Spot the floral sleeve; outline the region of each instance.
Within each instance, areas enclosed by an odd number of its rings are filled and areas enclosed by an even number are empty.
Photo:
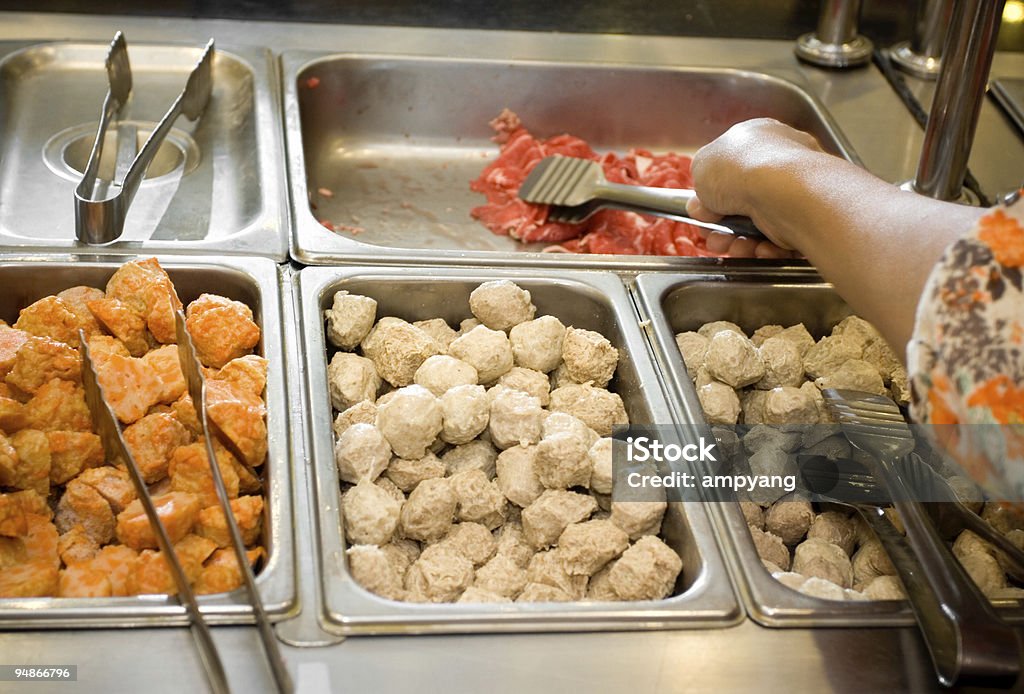
[[[971,232],[951,245],[930,275],[918,308],[913,339],[908,348],[908,368],[911,378],[911,414],[916,422],[930,425],[964,470],[996,498],[1009,501],[1024,501],[1024,292],[1021,285],[1024,266],[1024,201],[1008,207],[995,208],[985,215]]]

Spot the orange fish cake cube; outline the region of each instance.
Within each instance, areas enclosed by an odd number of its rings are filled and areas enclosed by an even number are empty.
[[[129,424],[141,419],[153,405],[157,404],[164,386],[151,366],[141,359],[111,355],[98,369],[97,378],[112,409],[121,422]]]
[[[132,572],[138,559],[138,553],[130,548],[123,545],[110,545],[100,549],[89,565],[93,569],[99,570],[107,576],[110,583],[113,596],[129,596],[128,577]]]
[[[53,517],[52,511],[47,501],[48,494],[41,495],[33,490],[24,490],[7,495],[20,504],[25,513],[29,513],[44,516],[49,519]]]
[[[5,379],[7,384],[31,395],[53,379],[65,380],[74,383],[81,383],[81,359],[76,349],[66,344],[48,338],[32,336],[18,350],[13,366]]]
[[[57,568],[45,561],[35,561],[13,566],[0,571],[0,598],[14,598],[45,597],[55,595],[58,589],[59,573]]]
[[[173,414],[157,413],[147,415],[124,429],[123,434],[127,446],[139,467],[144,480],[148,483],[153,483],[167,476],[170,458],[175,449],[190,443],[192,435],[178,420]]]
[[[5,377],[9,371],[13,368],[17,354],[21,347],[32,337],[29,333],[9,327],[6,324],[0,327],[0,377]]]
[[[215,552],[207,562],[193,588],[197,594],[212,594],[232,591],[242,585],[242,574],[233,550],[221,549]],[[258,561],[265,556],[265,552],[261,546],[246,552],[247,558],[251,566],[255,566]]]
[[[162,552],[148,549],[140,552],[137,560],[129,571],[127,578],[127,590],[130,595],[139,595],[154,594],[173,595],[177,593],[177,588],[169,567]]]
[[[230,383],[236,392],[246,393],[257,397],[261,397],[266,385],[267,378],[268,362],[265,358],[255,355],[246,355],[232,360],[210,378],[214,380],[221,380]]]
[[[256,496],[244,496],[232,500],[230,505],[241,534],[243,543],[248,546],[253,544],[259,539],[262,528],[264,501],[262,497]],[[220,547],[230,547],[231,541],[226,518],[219,505],[212,505],[202,509],[199,513],[196,529],[196,533],[213,541]]]
[[[82,525],[90,537],[100,546],[114,539],[115,517],[108,501],[94,488],[72,479],[67,485],[58,503],[55,518],[58,531],[63,534],[78,525]]]
[[[98,321],[111,333],[124,344],[132,356],[140,357],[149,350],[151,337],[148,332],[144,318],[134,311],[131,307],[116,299],[110,298],[104,298],[86,302],[88,307]]]
[[[79,339],[78,330],[81,324],[78,318],[62,300],[55,296],[47,296],[21,310],[14,328],[35,336],[49,338],[74,347],[79,347]]]
[[[158,343],[174,343],[176,334],[174,316],[174,311],[182,307],[171,280],[155,258],[149,258],[142,260],[129,262],[121,266],[108,281],[106,292],[108,297],[122,302],[129,307],[144,320],[149,330]]]
[[[105,461],[105,454],[99,436],[93,433],[77,431],[48,431],[47,436],[51,457],[50,482],[59,485],[65,483],[86,469],[103,465]]]
[[[6,537],[0,536],[0,570],[20,564],[22,564],[28,561],[28,553],[26,549],[24,540],[19,537]]]
[[[23,490],[28,489],[33,490],[45,497],[49,492],[49,479],[51,464],[51,457],[48,440],[46,433],[33,429],[24,429],[13,434],[9,440],[17,454],[18,462],[14,476],[8,481],[7,485]]]
[[[239,393],[227,381],[208,381],[207,386],[207,413],[210,420],[214,423],[230,444],[232,448],[240,454],[243,462],[251,466],[258,466],[263,463],[267,453],[267,430],[264,418],[266,413],[265,405],[259,397],[245,392]]]
[[[85,333],[88,340],[94,336],[102,334],[102,327],[89,309],[87,304],[89,301],[101,299],[105,296],[103,291],[93,287],[83,286],[77,286],[61,291],[56,295],[75,316],[79,326]]]
[[[151,351],[142,358],[145,363],[151,367],[156,374],[162,385],[158,402],[166,404],[172,403],[186,392],[186,385],[178,354],[178,349],[176,345],[167,345]]]
[[[220,368],[233,359],[247,355],[259,342],[261,333],[259,327],[252,319],[252,311],[243,303],[205,293],[188,306],[186,325],[191,335],[200,361],[207,367]]]
[[[7,397],[0,395],[0,429],[8,433],[12,433],[18,430],[29,426],[29,418],[25,411],[25,405],[12,398]]]
[[[218,498],[204,443],[200,441],[177,449],[173,452],[168,468],[168,472],[171,479],[172,487],[175,491],[190,492],[198,497],[203,508],[218,503]],[[215,455],[229,499],[237,497],[239,480],[227,450],[218,451],[215,446]]]
[[[187,393],[183,395],[171,405],[172,410],[177,420],[191,433],[193,437],[197,437],[201,435],[201,429],[196,412],[191,397]]]
[[[45,431],[79,431],[88,432],[93,430],[93,422],[85,400],[84,388],[80,385],[66,380],[54,379],[39,388],[25,406],[24,411],[30,426]]]
[[[188,534],[175,545],[175,550],[184,572],[190,583],[195,583],[202,571],[204,562],[217,550],[217,545],[213,541],[194,534]]]
[[[56,567],[60,567],[60,560],[58,552],[58,533],[53,523],[44,516],[33,514],[27,514],[28,530],[24,538],[25,545],[29,561],[44,561],[52,563]]]
[[[188,534],[195,524],[201,507],[199,499],[196,495],[184,492],[174,491],[152,498],[157,513],[172,543],[176,542]],[[134,549],[157,548],[156,537],[140,501],[136,500],[131,503],[118,515],[116,533],[120,542]]]
[[[77,525],[58,537],[57,550],[61,561],[68,566],[90,562],[97,554],[99,550],[98,544],[91,538],[82,525]]]
[[[60,572],[57,596],[62,597],[111,597],[113,593],[111,582],[108,576],[102,571],[85,564],[69,566]]]
[[[77,478],[77,482],[91,486],[108,502],[115,515],[125,509],[130,503],[136,499],[136,494],[134,486],[127,471],[108,465],[103,465],[85,470]]]
[[[19,499],[13,494],[0,494],[0,536],[7,537],[20,537],[27,533],[28,528],[25,509]],[[0,439],[4,438],[0,433]]]

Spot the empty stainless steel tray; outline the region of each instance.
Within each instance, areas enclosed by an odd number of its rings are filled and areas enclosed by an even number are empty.
[[[470,209],[485,202],[468,185],[499,152],[487,123],[506,107],[516,111],[533,134],[544,137],[570,132],[586,139],[598,150],[623,151],[635,147],[691,153],[741,120],[767,115],[814,133],[828,150],[854,160],[853,153],[819,103],[797,84],[801,78],[796,68],[773,69],[772,75],[725,68],[676,68],[596,63],[474,60],[375,55],[286,52],[282,56],[291,195],[296,228],[292,242],[292,256],[306,263],[354,262],[367,263],[521,264],[647,269],[680,267],[680,259],[648,256],[541,254],[542,243],[526,247],[510,238],[495,235],[470,217]],[[327,230],[318,220],[361,228],[361,233]]]
[[[265,258],[228,259],[160,257],[160,261],[174,283],[180,298],[186,305],[203,293],[219,294],[246,303],[263,331],[257,351],[269,360],[266,393],[268,440],[268,459],[262,471],[265,490],[264,541],[269,557],[255,580],[271,619],[285,619],[297,603],[293,534],[291,471],[284,357],[282,341],[280,295],[277,265]],[[146,626],[187,623],[186,611],[174,599],[165,596],[149,595],[137,597],[0,599],[0,622],[6,628]],[[0,256],[0,318],[13,323],[20,309],[38,299],[78,284],[102,288],[122,262],[93,262],[55,255],[45,260]],[[200,596],[200,608],[211,623],[251,623],[251,610],[241,589],[230,593]]]
[[[59,42],[42,44],[0,43],[0,238],[0,246],[19,251],[52,250],[110,254],[167,253],[265,255],[282,261],[286,256],[288,228],[275,68],[269,51],[219,45],[213,65],[214,88],[208,109],[197,122],[179,121],[161,146],[128,214],[124,235],[116,242],[100,247],[81,244],[76,240],[73,193],[88,159],[107,82],[104,62],[109,45],[104,43]],[[120,117],[138,127],[138,148],[159,120],[201,54],[202,47],[132,43],[128,35],[135,89]],[[101,178],[111,179],[117,148],[117,128],[110,128],[100,167]]]
[[[315,477],[326,628],[343,633],[382,633],[560,631],[686,628],[730,625],[742,618],[703,503],[671,504],[664,526],[666,539],[683,557],[684,569],[677,584],[677,595],[661,601],[637,603],[417,604],[386,600],[361,588],[348,572],[339,508],[340,485],[333,453],[332,413],[327,386],[327,354],[322,311],[330,306],[335,292],[342,289],[372,297],[378,302],[378,317],[393,315],[412,321],[440,316],[453,325],[470,316],[467,297],[478,284],[496,278],[508,278],[530,291],[539,315],[551,314],[572,325],[602,332],[620,351],[621,358],[613,386],[620,393],[633,423],[671,424],[671,418],[627,293],[616,275],[598,273],[489,270],[362,268],[306,268],[299,273],[308,381],[308,420],[312,429],[312,461]]]
[[[635,292],[642,311],[650,321],[657,362],[672,387],[671,398],[681,426],[710,437],[710,430],[674,338],[678,332],[697,329],[705,323],[717,320],[733,321],[749,333],[765,324],[791,325],[802,322],[815,339],[828,334],[834,325],[852,312],[830,285],[813,274],[778,273],[746,275],[695,275],[687,277],[649,274],[638,276]],[[768,626],[891,626],[915,624],[913,615],[905,601],[835,601],[812,598],[790,589],[772,578],[757,555],[745,520],[736,502],[710,503],[736,581],[753,619]],[[1002,617],[1017,624],[1024,618],[1024,609],[1012,600],[996,604]]]

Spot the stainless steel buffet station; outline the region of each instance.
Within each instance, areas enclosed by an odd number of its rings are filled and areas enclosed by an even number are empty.
[[[99,276],[128,256],[155,255],[188,283],[204,275],[258,304],[269,354],[279,355],[268,387],[271,434],[271,565],[258,582],[299,692],[744,691],[924,691],[940,689],[908,608],[896,602],[877,609],[800,597],[772,582],[738,534],[732,509],[678,508],[669,516],[680,552],[693,558],[674,598],[640,609],[520,609],[409,605],[380,600],[355,585],[345,569],[326,393],[322,314],[328,290],[344,288],[387,295],[386,309],[399,312],[404,293],[434,287],[409,320],[443,314],[451,296],[465,297],[471,284],[500,277],[517,280],[553,307],[569,306],[608,335],[629,357],[619,376],[632,391],[626,405],[635,419],[664,424],[686,410],[678,353],[670,354],[671,332],[686,328],[687,300],[706,307],[709,296],[764,287],[779,294],[770,311],[797,310],[797,297],[813,295],[836,316],[845,309],[805,264],[548,254],[491,235],[465,214],[475,199],[467,187],[492,147],[486,121],[506,105],[552,129],[566,119],[608,150],[634,142],[689,153],[736,120],[770,114],[814,132],[826,148],[895,183],[913,178],[923,134],[877,68],[826,71],[798,62],[789,41],[538,33],[20,13],[0,16],[0,294],[45,263],[47,272]],[[189,63],[178,60],[213,36],[219,45],[214,117],[199,130],[185,125],[169,139],[167,172],[178,170],[181,181],[162,181],[158,171],[136,202],[139,235],[98,250],[75,245],[70,217],[73,162],[38,152],[74,152],[81,125],[94,117],[103,80],[102,53],[115,28],[128,35],[139,72],[159,84],[180,82]],[[184,610],[164,598],[141,605],[0,605],[0,664],[76,664],[78,682],[38,684],[40,691],[203,691],[205,676],[184,628]],[[218,623],[213,633],[234,691],[271,691],[272,682],[246,611],[225,597],[201,605]],[[994,104],[985,102],[969,167],[991,196],[1019,186],[1024,144]],[[333,234],[320,225],[309,204],[321,187],[335,192],[320,212],[344,223],[387,228],[381,236]],[[581,109],[582,99],[602,89],[627,90],[629,98],[596,115]],[[996,55],[992,76],[1024,77],[1024,53]],[[145,123],[160,116],[142,99],[130,116]],[[214,153],[189,170],[193,146]],[[160,185],[178,186],[171,211]],[[1019,605],[1005,608],[1019,625]],[[924,96],[930,86],[907,79]],[[168,99],[156,88],[153,104]]]

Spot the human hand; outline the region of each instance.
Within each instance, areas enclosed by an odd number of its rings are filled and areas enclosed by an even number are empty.
[[[772,201],[779,198],[779,187],[786,185],[786,167],[797,166],[809,155],[824,153],[811,135],[792,128],[772,119],[762,118],[739,123],[715,140],[699,150],[694,157],[691,169],[697,196],[687,206],[688,214],[701,221],[716,222],[725,214],[749,215],[770,240],[764,241],[713,231],[701,232],[707,240],[708,249],[722,255],[736,257],[782,258],[799,257],[785,237],[784,229],[766,210]]]

